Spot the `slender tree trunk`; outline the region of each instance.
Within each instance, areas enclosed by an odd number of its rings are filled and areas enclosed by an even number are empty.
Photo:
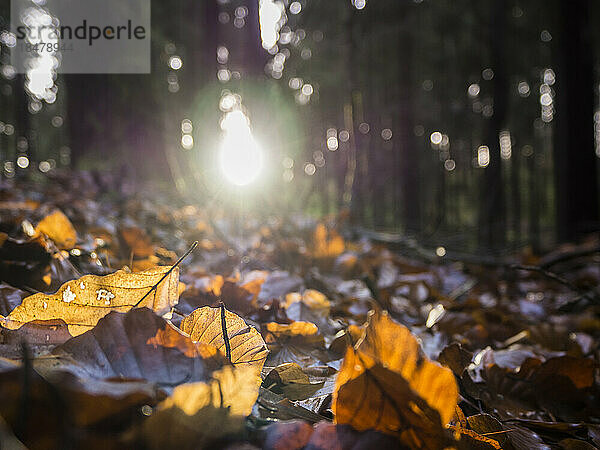
[[[398,44],[399,52],[399,60],[406,62],[400,66],[398,76],[399,94],[397,110],[398,118],[398,137],[394,136],[396,149],[399,154],[400,164],[397,182],[401,184],[401,209],[404,219],[405,231],[413,234],[421,231],[420,167],[420,158],[414,138],[415,113],[413,92],[415,83],[412,74],[412,67],[414,39],[409,28],[401,31]]]
[[[492,82],[493,100],[493,116],[489,119],[486,140],[486,144],[489,148],[489,165],[484,170],[480,212],[480,242],[483,246],[491,248],[502,248],[505,242],[506,232],[505,203],[500,152],[499,135],[506,125],[508,105],[508,93],[509,87],[505,64],[507,60],[505,53],[505,37],[507,13],[507,0],[495,0],[490,25],[491,62],[494,73]]]
[[[599,218],[598,213],[597,161],[594,150],[594,133],[593,122],[595,91],[593,72],[593,53],[592,48],[590,14],[591,4],[590,0],[574,0],[569,2],[558,1],[562,30],[559,39],[560,57],[557,73],[557,110],[556,119],[558,124],[556,144],[554,154],[558,239],[562,241],[575,239],[583,233],[597,227]]]

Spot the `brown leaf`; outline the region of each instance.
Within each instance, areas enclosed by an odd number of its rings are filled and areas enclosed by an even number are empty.
[[[269,357],[269,364],[273,365],[277,365],[289,362],[295,362],[304,367],[313,364],[327,361],[331,359],[324,351],[324,340],[323,335],[319,334],[317,326],[310,322],[297,321],[290,324],[281,324],[273,322],[269,322],[263,325],[263,329],[265,332],[265,340],[271,353]]]
[[[503,418],[525,417],[534,418],[543,416],[532,416],[530,412],[537,409],[547,411],[564,421],[582,421],[587,417],[597,415],[600,411],[595,400],[600,394],[594,382],[594,374],[598,367],[596,362],[589,358],[576,358],[568,356],[561,356],[544,361],[534,358],[527,358],[516,371],[502,368],[495,364],[488,365],[482,373],[486,381],[485,388],[478,395],[488,406],[496,408]]]
[[[11,329],[16,329],[29,322],[37,320],[63,320],[68,326],[69,331],[74,337],[94,327],[99,320],[111,311],[125,312],[132,308],[171,267],[163,266],[140,273],[128,273],[120,271],[104,276],[87,275],[75,280],[70,281],[61,286],[55,294],[47,295],[40,293],[29,296],[7,316],[0,319],[2,326]],[[160,313],[164,313],[177,303],[178,271],[176,267],[144,301],[140,306],[146,306]]]
[[[262,445],[263,449],[268,450],[298,450],[303,448],[308,443],[313,431],[313,427],[307,422],[299,420],[293,420],[285,422],[277,422],[268,426],[265,430],[265,439]]]
[[[454,342],[443,349],[438,358],[438,361],[445,366],[449,367],[455,375],[460,377],[471,361],[473,356],[472,353],[462,348],[460,344]]]
[[[22,351],[22,343],[25,342],[31,347],[31,350],[34,355],[39,351],[43,352],[45,346],[55,346],[63,343],[72,337],[68,330],[68,326],[63,320],[57,319],[49,320],[35,320],[27,323],[17,329],[13,330],[4,328],[0,329],[3,344],[12,345],[13,349],[12,356],[18,358]]]
[[[45,448],[52,449],[66,446],[66,439],[70,439],[76,448],[86,448],[85,442],[93,433],[93,428],[108,422],[112,425],[110,429],[104,430],[103,435],[112,439],[114,443],[107,448],[115,447],[119,430],[128,426],[138,415],[138,408],[147,404],[155,404],[163,398],[154,386],[148,383],[107,381],[78,378],[71,373],[60,370],[52,370],[43,377],[35,371],[22,366],[7,372],[0,372],[0,394],[2,398],[0,405],[0,414],[5,418],[17,435],[29,448],[36,449]]]
[[[53,241],[59,249],[69,250],[75,247],[77,236],[75,229],[66,215],[59,210],[57,210],[42,219],[35,228],[36,235],[42,235],[47,237]]]
[[[237,366],[247,365],[253,367],[258,375],[261,371],[267,357],[268,351],[265,342],[260,334],[255,328],[250,326],[239,316],[229,311],[224,308],[226,330],[230,348],[231,363]],[[180,327],[183,332],[189,334],[192,340],[212,345],[218,348],[222,353],[226,355],[226,345],[223,333],[221,309],[207,306],[194,311],[183,319]]]
[[[311,396],[323,386],[325,382],[312,383],[309,377],[297,363],[286,363],[276,367],[270,371],[263,381],[263,387],[294,401],[306,399]]]
[[[324,314],[329,314],[331,304],[325,295],[318,291],[313,289],[306,289],[303,294],[295,293],[288,293],[285,297],[285,302],[284,307],[289,308],[293,304],[297,302],[301,302],[311,309],[318,310],[322,310]]]
[[[314,431],[311,436],[308,443],[304,448],[306,450],[324,450],[329,449],[360,450],[366,450],[375,448],[386,449],[390,449],[394,448],[399,450],[406,449],[395,437],[371,430],[359,432],[346,425],[335,424],[324,422],[320,422],[314,426]]]
[[[58,357],[55,365],[82,376],[104,379],[110,378],[127,379],[144,379],[158,384],[164,387],[171,387],[185,382],[202,381],[209,379],[212,371],[221,366],[225,361],[215,347],[200,343],[195,343],[186,335],[147,308],[132,309],[127,313],[112,312],[100,320],[96,327],[70,340],[54,349],[52,353]]]
[[[414,448],[436,448],[447,440],[442,426],[448,423],[453,416],[458,396],[458,389],[452,372],[421,355],[418,342],[408,329],[392,321],[385,312],[372,313],[363,337],[356,346],[348,348],[337,378],[332,409],[337,423],[351,424],[358,431],[372,429],[399,436],[404,443]]]
[[[21,290],[9,285],[5,283],[0,283],[0,314],[4,316],[8,315],[13,309],[21,303],[23,299],[29,295],[27,292]]]

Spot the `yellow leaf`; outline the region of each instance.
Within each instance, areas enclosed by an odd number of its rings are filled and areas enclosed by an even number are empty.
[[[253,375],[253,371],[247,366],[234,367],[226,366],[212,374],[214,378],[209,382],[188,383],[177,386],[174,390],[172,395],[163,401],[158,409],[166,409],[172,407],[178,407],[190,417],[203,408],[210,405],[216,408],[227,408],[232,415],[246,416],[250,414],[253,406],[258,396],[259,379]]]
[[[289,324],[280,324],[273,322],[269,322],[265,324],[266,330],[277,338],[283,338],[287,337],[291,338],[313,336],[318,335],[318,329],[316,325],[310,322],[296,321]]]
[[[51,239],[59,249],[71,250],[75,246],[77,238],[76,231],[70,221],[65,214],[58,210],[43,218],[37,225],[35,228],[35,235],[44,235]]]
[[[169,397],[159,404],[154,412],[144,424],[142,432],[150,448],[160,449],[169,448],[187,449],[206,448],[210,442],[223,436],[243,431],[245,416],[249,415],[257,399],[260,380],[252,367],[244,366],[235,367],[226,366],[213,373],[213,379],[208,382],[187,383],[177,386]]]
[[[295,303],[300,302],[304,303],[310,309],[322,311],[324,315],[328,315],[330,309],[331,303],[324,294],[316,290],[310,289],[306,289],[302,295],[298,293],[294,292],[286,294],[285,298],[285,302],[283,305],[286,309]]]
[[[412,448],[438,448],[446,438],[443,427],[453,417],[458,397],[458,389],[452,372],[429,360],[421,354],[417,340],[407,328],[391,320],[385,312],[372,313],[364,334],[356,345],[348,348],[337,378],[332,408],[337,423],[349,424],[359,431],[371,429],[399,436],[401,440]]]
[[[55,294],[47,295],[40,293],[29,296],[6,317],[0,317],[0,322],[6,329],[17,329],[30,321],[61,319],[67,324],[70,335],[76,336],[94,327],[100,319],[112,311],[125,312],[129,310],[170,270],[170,266],[161,266],[144,272],[134,273],[127,273],[121,270],[105,276],[87,275],[63,284]],[[178,302],[178,268],[175,268],[139,306],[149,308],[160,314],[167,312]]]
[[[267,356],[268,352],[265,342],[259,332],[254,328],[248,325],[241,317],[234,313],[224,309],[226,330],[231,352],[230,356],[232,364],[239,366],[249,366],[254,368],[257,375],[261,371]],[[189,334],[192,340],[212,345],[218,348],[222,353],[226,355],[226,347],[222,324],[221,308],[215,308],[207,306],[195,310],[183,319],[181,326],[182,331]]]

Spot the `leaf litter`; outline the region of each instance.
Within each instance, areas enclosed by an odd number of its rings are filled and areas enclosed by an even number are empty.
[[[599,319],[597,251],[598,236],[536,258],[528,251],[491,265],[489,259],[440,257],[403,239],[352,228],[343,214],[318,222],[288,217],[250,219],[243,223],[229,220],[226,211],[207,211],[163,194],[130,196],[116,191],[108,197],[83,175],[57,179],[43,192],[2,189],[0,251],[0,444],[33,448],[370,448],[469,449],[596,448],[600,447]]]

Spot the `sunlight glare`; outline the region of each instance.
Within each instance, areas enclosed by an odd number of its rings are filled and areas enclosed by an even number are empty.
[[[237,186],[244,186],[254,181],[258,176],[262,168],[263,162],[262,150],[254,138],[251,131],[249,120],[245,113],[241,110],[234,110],[226,114],[221,122],[221,127],[225,133],[220,152],[220,163],[223,173],[228,181]]]

